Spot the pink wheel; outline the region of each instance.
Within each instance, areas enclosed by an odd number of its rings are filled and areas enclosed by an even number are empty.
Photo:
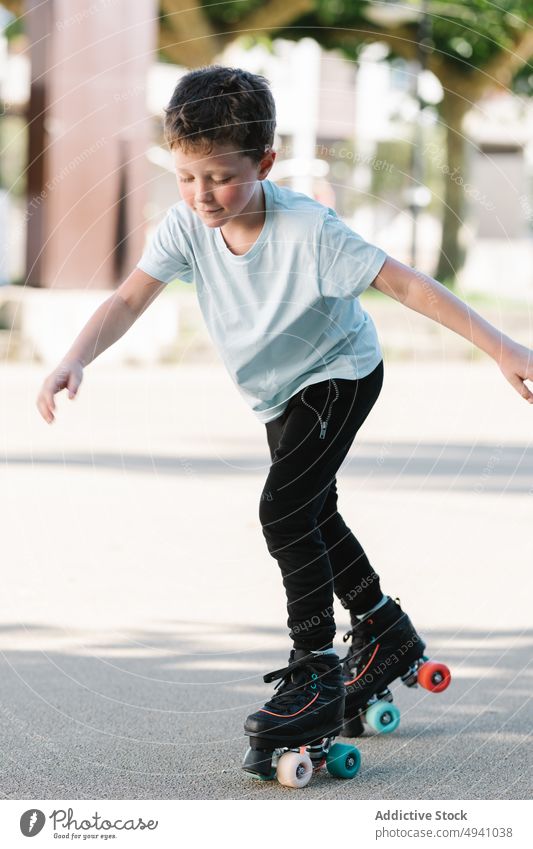
[[[432,692],[441,692],[447,688],[451,680],[451,675],[450,671],[446,665],[437,662],[427,661],[419,667],[417,675],[419,684],[426,689]]]

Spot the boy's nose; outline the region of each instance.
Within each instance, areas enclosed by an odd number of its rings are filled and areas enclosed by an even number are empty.
[[[195,198],[196,202],[201,204],[204,203],[209,203],[212,199],[212,191],[208,189],[204,189],[198,188],[195,194]]]

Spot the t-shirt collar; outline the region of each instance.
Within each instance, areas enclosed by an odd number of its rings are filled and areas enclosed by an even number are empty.
[[[270,181],[266,179],[261,182],[265,204],[265,218],[261,232],[252,246],[245,254],[240,255],[236,255],[231,252],[227,246],[222,235],[220,227],[214,229],[214,236],[218,249],[222,257],[238,264],[243,264],[249,262],[257,253],[266,242],[271,229],[273,216],[272,211],[272,190]]]

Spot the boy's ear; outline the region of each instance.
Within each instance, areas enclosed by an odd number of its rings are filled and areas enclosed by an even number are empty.
[[[263,179],[267,176],[274,164],[277,154],[270,146],[268,146],[263,157],[260,162],[259,166],[259,170],[258,177]]]

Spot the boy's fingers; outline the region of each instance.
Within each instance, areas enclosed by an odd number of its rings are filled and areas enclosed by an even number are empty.
[[[54,417],[46,406],[40,405],[39,407],[39,411],[44,419],[49,423],[52,421]]]
[[[526,385],[523,381],[519,381],[521,385],[519,390],[521,395],[529,402],[533,402],[533,394]]]
[[[37,406],[43,418],[49,423],[54,420],[53,413],[55,409],[55,404],[53,398],[53,393],[52,393],[46,389],[42,389],[38,397]]]
[[[533,402],[533,395],[524,382],[516,373],[507,378],[511,384],[516,390],[524,399],[528,401]]]
[[[77,392],[79,385],[73,376],[69,381],[67,386],[69,397],[70,399],[74,398]]]

